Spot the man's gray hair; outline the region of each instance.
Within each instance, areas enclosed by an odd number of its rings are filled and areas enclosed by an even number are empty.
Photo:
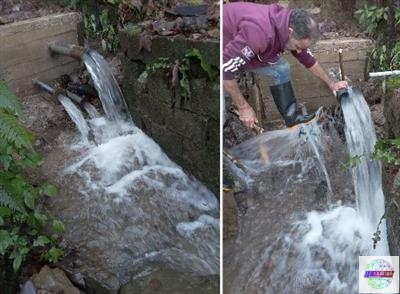
[[[320,33],[318,27],[317,23],[315,21],[308,12],[302,9],[293,9],[289,21],[289,27],[293,29],[293,38],[298,40],[306,38],[309,38],[314,41],[318,39]]]

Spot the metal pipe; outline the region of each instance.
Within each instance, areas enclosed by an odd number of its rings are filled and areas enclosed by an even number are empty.
[[[33,82],[43,90],[51,94],[53,94],[57,91],[55,89],[43,82],[36,79],[34,79]],[[76,103],[81,104],[83,100],[84,99],[67,90],[63,90],[59,93],[65,95]]]
[[[36,79],[33,80],[33,81],[35,85],[40,86],[38,87],[45,91],[51,94],[54,94],[55,90],[51,87],[43,82]]]
[[[58,91],[50,86],[41,81],[34,79],[33,81],[35,85],[39,86],[41,89],[51,94],[56,94],[57,92],[57,97],[61,103],[60,97],[65,97],[66,99],[70,99],[80,104],[82,103],[83,99],[75,94],[65,90],[61,90],[58,94]],[[92,128],[91,129],[89,125],[89,131],[87,135],[89,141],[93,142],[97,145],[99,144],[96,142],[94,134]]]
[[[344,69],[343,62],[343,50],[340,48],[338,52],[339,52],[339,64],[340,70],[341,80],[344,81],[345,79]]]
[[[54,43],[49,43],[48,46],[49,50],[53,53],[69,56],[74,58],[80,60],[83,54],[87,52],[86,48],[74,45],[68,45],[60,44],[53,42]]]
[[[400,70],[394,70],[392,71],[375,72],[370,72],[369,75],[369,77],[377,77],[393,75],[400,75]]]

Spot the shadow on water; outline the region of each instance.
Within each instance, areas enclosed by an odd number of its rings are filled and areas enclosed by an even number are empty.
[[[235,195],[239,206],[238,229],[237,237],[224,248],[224,293],[358,293],[358,255],[389,255],[387,246],[385,224],[381,225],[381,241],[374,250],[372,236],[383,213],[384,201],[381,186],[381,172],[379,163],[370,159],[375,141],[375,134],[368,106],[360,92],[350,89],[348,100],[342,102],[343,113],[346,125],[345,130],[346,143],[342,142],[331,121],[327,120],[316,122],[305,126],[266,133],[233,148],[230,153],[244,165],[251,180],[248,191]],[[343,164],[351,158],[363,154],[357,166],[344,168]]]

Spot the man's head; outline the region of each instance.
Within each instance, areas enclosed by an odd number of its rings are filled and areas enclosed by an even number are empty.
[[[299,52],[307,48],[317,40],[319,35],[318,25],[309,14],[309,13],[304,10],[300,9],[293,9],[289,21],[289,38],[286,44],[286,48],[289,50],[295,50]]]

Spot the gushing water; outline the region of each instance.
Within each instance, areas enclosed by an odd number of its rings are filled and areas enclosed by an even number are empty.
[[[375,250],[371,239],[384,212],[384,202],[381,184],[381,168],[379,163],[370,158],[376,140],[368,106],[360,92],[350,88],[349,98],[341,103],[346,124],[345,131],[347,148],[342,143],[330,123],[320,128],[320,137],[315,137],[314,144],[322,158],[311,159],[317,152],[310,152],[310,145],[300,143],[299,132],[277,131],[236,147],[232,152],[239,160],[253,169],[254,186],[244,197],[247,201],[246,210],[239,215],[239,231],[235,243],[229,248],[224,248],[233,259],[225,261],[225,282],[228,293],[358,293],[358,255],[389,255],[384,221],[380,226],[381,238]],[[332,185],[334,204],[318,203],[318,177],[325,177],[328,172]],[[344,161],[346,148],[348,156],[353,157],[357,156],[360,160],[350,171],[353,182],[348,181],[348,170],[343,170],[339,161]],[[262,152],[256,152],[262,142],[268,150],[268,161],[263,160]],[[322,174],[315,175],[315,167],[320,169],[324,161],[328,168]],[[248,150],[254,150],[252,155],[244,155]],[[319,128],[314,124],[314,130]]]
[[[331,194],[333,193],[331,184],[328,172],[317,145],[318,145],[318,142],[316,138],[319,138],[320,134],[314,134],[313,128],[312,126],[314,125],[305,125],[302,129],[305,134],[306,138],[309,142],[312,148],[319,163],[326,180],[328,191],[327,197],[328,199],[328,204],[331,204]]]
[[[92,50],[87,53],[83,54],[82,59],[93,80],[96,89],[98,93],[107,119],[117,122],[130,121],[131,123],[131,118],[128,111],[127,106],[120,88],[112,72],[111,68],[105,59],[95,51]]]
[[[348,89],[351,99],[344,99],[342,103],[343,112],[346,125],[345,134],[350,156],[360,158],[355,167],[351,170],[354,183],[358,212],[364,220],[368,221],[371,226],[376,226],[380,219],[384,213],[384,198],[382,190],[382,180],[381,166],[380,162],[372,159],[372,154],[376,141],[376,136],[369,109],[365,100],[359,90]],[[386,230],[384,230],[384,239],[386,239]],[[383,223],[382,230],[386,227]]]
[[[70,147],[73,153],[79,153],[74,162],[65,169],[60,178],[69,192],[67,199],[54,199],[60,217],[65,221],[67,229],[66,238],[72,245],[76,247],[87,262],[84,270],[98,277],[98,266],[106,271],[105,277],[111,276],[121,284],[126,282],[134,275],[147,270],[151,264],[161,264],[174,270],[199,275],[219,274],[219,204],[216,197],[204,186],[194,178],[188,175],[177,165],[168,158],[157,144],[132,123],[121,92],[104,59],[95,52],[90,52],[84,60],[94,80],[107,116],[99,116],[93,109],[89,109],[90,117],[84,125],[89,126],[96,144],[86,141],[81,141]],[[78,108],[74,107],[71,117],[83,117]],[[97,268],[92,268],[92,264],[97,264]]]
[[[60,102],[61,103],[68,114],[77,127],[84,141],[87,142],[89,135],[89,127],[83,115],[77,107],[69,98],[59,94],[58,98]]]

